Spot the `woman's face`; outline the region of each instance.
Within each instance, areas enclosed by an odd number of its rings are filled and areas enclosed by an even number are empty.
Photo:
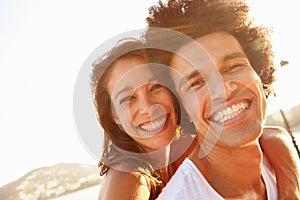
[[[175,111],[174,100],[169,90],[162,86],[147,65],[142,57],[134,56],[118,59],[113,65],[109,75],[107,89],[111,99],[113,111],[106,114],[111,114],[115,122],[121,126],[125,131],[129,135],[135,140],[140,143],[147,152],[157,150],[165,147],[172,142],[175,136],[177,122],[178,117]]]

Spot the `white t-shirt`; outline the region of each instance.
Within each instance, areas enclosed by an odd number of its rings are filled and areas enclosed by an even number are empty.
[[[157,199],[160,200],[200,200],[198,199],[205,200],[224,200],[224,198],[213,189],[198,169],[190,159],[186,158],[177,171],[168,183],[161,193]],[[264,156],[262,167],[262,177],[265,183],[267,192],[268,200],[274,200],[278,199],[276,179],[271,172],[272,170],[268,162]]]

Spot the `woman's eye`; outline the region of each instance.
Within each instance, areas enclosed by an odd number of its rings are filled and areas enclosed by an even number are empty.
[[[159,84],[156,84],[152,86],[150,90],[150,92],[151,92],[163,87],[163,86]]]
[[[135,97],[131,95],[132,96],[127,96],[121,99],[119,103],[120,105],[124,103],[127,103],[133,100],[134,100]]]

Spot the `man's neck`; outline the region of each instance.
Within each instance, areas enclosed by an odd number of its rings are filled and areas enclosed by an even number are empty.
[[[200,146],[196,147],[195,151],[191,154],[190,158],[201,172],[206,179],[215,190],[224,197],[231,198],[240,198],[251,195],[251,199],[262,199],[266,198],[266,192],[263,180],[261,175],[262,165],[262,152],[258,142],[258,141],[244,147],[234,148],[222,147],[215,145],[214,147],[206,157],[202,158],[199,157]]]

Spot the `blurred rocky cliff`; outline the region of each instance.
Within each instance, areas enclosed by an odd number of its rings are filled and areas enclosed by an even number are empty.
[[[287,121],[293,136],[295,140],[295,142],[298,147],[299,150],[300,148],[300,104],[297,105],[288,110],[282,110],[283,113],[280,112],[280,110],[277,111],[268,116],[266,122],[267,125],[275,125],[283,127],[288,130],[288,128],[285,122],[284,123],[284,119],[283,115],[284,115]]]
[[[52,166],[43,167],[33,170],[25,175],[19,179],[0,188],[0,200],[39,200],[50,199],[75,192],[81,190],[100,184],[101,180],[99,175],[97,166],[90,165],[86,164],[71,164],[59,164]]]
[[[291,126],[292,130],[296,132],[300,132],[300,104],[297,105],[288,110],[284,110],[284,114],[286,117],[290,126]],[[276,111],[267,117],[267,119],[266,123],[269,125],[276,125],[281,126],[285,128],[287,128],[285,124],[281,113],[279,112],[281,111]]]
[[[69,164],[58,164],[56,165],[43,167],[33,170],[17,180],[0,188],[0,200],[37,200],[54,199],[86,189],[100,184],[101,180],[97,166],[86,164],[80,164],[76,163],[72,164],[68,163]],[[300,145],[300,104],[289,110],[285,110],[284,113],[295,136],[298,146]],[[278,111],[267,117],[266,125],[275,125],[287,128],[285,124],[281,113]]]

